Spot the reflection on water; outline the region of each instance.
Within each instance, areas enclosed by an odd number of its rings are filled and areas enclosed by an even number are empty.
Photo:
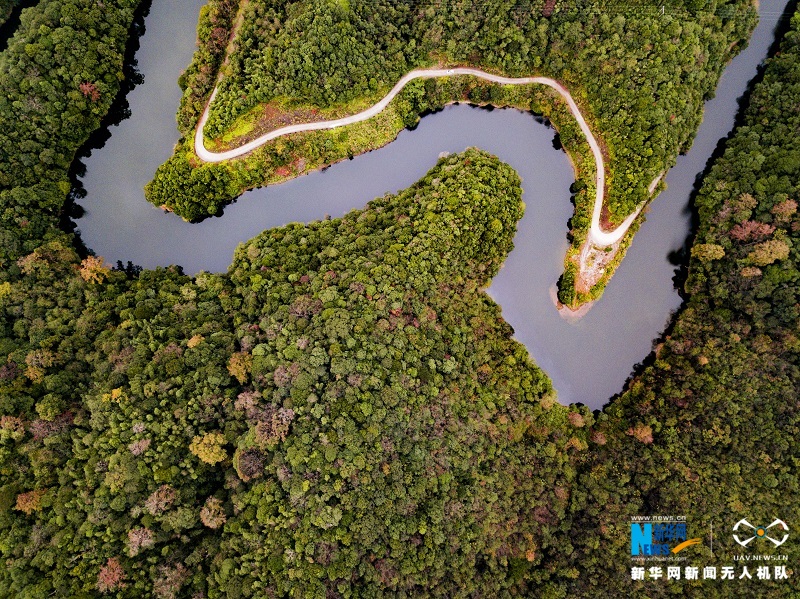
[[[522,177],[526,212],[518,227],[514,250],[488,291],[537,363],[550,375],[562,403],[581,402],[597,409],[621,389],[634,364],[644,359],[680,301],[672,283],[675,253],[681,250],[689,228],[688,200],[697,174],[701,172],[720,138],[731,129],[737,101],[767,51],[775,21],[763,20],[748,48],[725,73],[715,99],[707,104],[705,120],[691,150],[666,177],[669,189],[659,196],[604,296],[580,322],[571,325],[557,316],[548,292],[562,270],[568,220],[572,212],[569,189],[574,177],[552,129],[536,122],[532,115],[514,110],[488,111],[456,105],[424,118],[415,131],[403,131],[395,142],[384,148],[278,186],[247,192],[220,217],[191,225],[146,203],[142,190],[160,164],[168,158],[178,137],[174,116],[181,94],[175,82],[194,50],[196,17],[203,0],[184,0],[180,3],[155,0],[146,22],[147,29],[136,57],[145,82],[127,95],[132,117],[113,128],[105,147],[86,160],[84,217],[77,221],[84,243],[111,262],[130,260],[147,268],[180,263],[187,273],[227,270],[235,246],[274,225],[339,216],[373,198],[408,187],[432,167],[441,151],[458,152],[472,145],[487,150],[514,167]],[[784,0],[761,1],[761,10],[771,14],[783,8]]]

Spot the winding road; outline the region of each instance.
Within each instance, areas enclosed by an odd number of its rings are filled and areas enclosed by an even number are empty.
[[[459,67],[450,69],[420,69],[411,71],[401,78],[385,97],[369,108],[355,115],[333,120],[286,126],[267,133],[236,148],[220,152],[211,152],[204,147],[204,128],[208,118],[209,108],[217,93],[217,87],[213,92],[201,117],[195,136],[195,151],[198,157],[207,162],[220,162],[239,157],[252,151],[269,141],[288,134],[309,131],[330,129],[364,121],[383,111],[399,92],[412,80],[464,75],[472,76],[503,85],[543,84],[553,89],[563,97],[591,148],[596,164],[596,193],[589,234],[589,241],[597,247],[607,247],[619,241],[625,234],[642,209],[642,205],[625,219],[618,227],[611,231],[603,231],[600,225],[600,219],[604,199],[605,179],[605,168],[602,153],[598,143],[577,105],[566,88],[551,78],[539,77],[510,78],[496,75],[476,69]],[[651,194],[658,181],[660,176],[650,186]]]

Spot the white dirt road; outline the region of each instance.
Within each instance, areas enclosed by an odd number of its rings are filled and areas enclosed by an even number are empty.
[[[450,69],[425,69],[413,70],[400,79],[384,98],[369,108],[357,114],[334,120],[286,126],[267,133],[236,148],[221,152],[211,152],[204,147],[204,129],[208,116],[209,108],[217,93],[216,87],[201,117],[195,136],[195,153],[205,162],[221,162],[239,157],[250,152],[271,140],[293,133],[317,130],[331,129],[367,120],[384,110],[396,95],[412,80],[464,75],[472,76],[503,85],[543,84],[553,89],[563,97],[587,141],[594,156],[596,167],[596,192],[588,240],[597,247],[607,247],[620,240],[641,211],[642,205],[624,220],[618,227],[611,231],[603,231],[600,225],[601,212],[604,200],[605,178],[605,168],[601,148],[579,109],[567,89],[556,81],[546,77],[534,77],[512,78],[500,76],[471,68],[454,68]]]

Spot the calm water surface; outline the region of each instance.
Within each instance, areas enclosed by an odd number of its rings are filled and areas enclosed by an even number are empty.
[[[179,263],[187,273],[227,270],[235,247],[266,229],[292,222],[340,216],[373,198],[411,185],[433,166],[441,152],[459,152],[472,145],[487,150],[515,168],[523,180],[526,211],[515,238],[515,248],[489,290],[522,343],[551,378],[562,403],[581,402],[598,409],[620,390],[635,364],[645,358],[681,301],[671,282],[675,270],[667,255],[681,249],[690,227],[688,201],[697,174],[702,171],[717,144],[732,128],[738,100],[767,52],[786,0],[761,1],[762,20],[748,47],[725,72],[715,98],[706,105],[705,119],[690,152],[665,177],[669,187],[653,204],[626,257],[600,301],[577,325],[564,322],[554,309],[549,291],[560,275],[567,244],[567,222],[572,212],[569,189],[574,177],[565,154],[553,148],[554,132],[524,113],[513,110],[486,110],[456,105],[423,119],[416,130],[402,132],[396,141],[382,149],[280,185],[247,192],[220,217],[191,225],[146,203],[142,188],[170,155],[178,136],[174,117],[181,94],[176,82],[194,51],[196,16],[204,0],[154,0],[136,58],[146,81],[127,96],[133,116],[110,130],[113,134],[104,147],[85,160],[87,197],[79,202],[87,212],[77,223],[85,244],[111,262],[128,260],[148,268]]]

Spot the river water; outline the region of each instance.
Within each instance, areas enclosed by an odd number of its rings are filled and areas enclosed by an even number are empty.
[[[88,195],[79,202],[87,213],[76,222],[84,243],[109,262],[130,261],[147,268],[179,264],[188,273],[227,270],[235,247],[266,229],[292,222],[306,222],[330,215],[336,218],[378,196],[408,187],[432,168],[441,152],[459,152],[472,145],[487,150],[515,168],[522,178],[526,211],[515,238],[515,248],[488,290],[537,364],[548,373],[563,404],[579,402],[598,409],[621,390],[634,365],[643,360],[681,302],[672,280],[675,268],[668,257],[682,248],[690,227],[689,198],[696,180],[718,143],[732,128],[739,99],[769,48],[786,0],[761,0],[761,21],[749,45],[725,71],[714,99],[706,103],[705,118],[690,150],[665,177],[669,188],[654,201],[642,227],[602,299],[575,325],[562,320],[554,308],[549,291],[560,275],[567,246],[567,222],[572,212],[569,189],[574,177],[566,155],[553,147],[554,131],[535,121],[532,115],[514,110],[484,110],[460,104],[424,118],[414,131],[404,131],[386,147],[280,185],[247,192],[220,217],[191,225],[146,203],[142,190],[160,164],[169,158],[178,136],[174,118],[181,93],[176,82],[194,51],[196,16],[204,0],[154,0],[136,58],[145,82],[127,95],[132,117],[113,127],[106,145],[84,160],[87,174],[81,179]]]

